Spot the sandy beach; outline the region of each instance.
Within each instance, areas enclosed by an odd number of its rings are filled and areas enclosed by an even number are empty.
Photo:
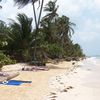
[[[65,73],[67,70],[71,68],[72,64],[71,62],[65,62],[65,61],[55,64],[50,63],[46,65],[51,69],[47,71],[38,71],[34,72],[28,71],[21,71],[19,76],[14,79],[15,80],[31,81],[33,82],[30,84],[23,84],[19,86],[12,86],[4,85],[0,85],[0,100],[9,100],[7,99],[14,100],[44,100],[44,99],[49,93],[50,92],[49,83],[50,78],[59,74]],[[3,70],[5,71],[8,70],[6,71],[13,70],[17,70],[21,68],[22,67],[28,66],[24,64],[16,64],[14,65],[10,65],[4,66]]]
[[[100,42],[99,44],[100,38],[100,0],[76,0],[78,1],[72,0],[0,0],[0,100],[100,100]]]
[[[100,73],[99,75],[100,70],[99,65],[100,65],[99,61],[98,63],[93,60],[95,59],[86,59],[86,60],[79,62],[80,67],[75,67],[73,68],[72,62],[68,62],[64,61],[54,64],[56,63],[50,63],[46,65],[51,69],[47,71],[39,71],[35,72],[29,71],[21,71],[19,76],[14,79],[15,80],[32,81],[32,83],[30,84],[23,84],[19,86],[0,85],[0,100],[39,100],[85,100],[99,100],[100,98],[100,85],[99,87],[100,81]],[[22,64],[18,64],[14,65],[4,66],[3,70],[17,70],[22,67],[28,65]],[[94,67],[91,67],[92,66]],[[96,66],[98,67],[95,67]]]
[[[98,60],[94,58],[89,58],[81,62],[81,66],[77,68],[68,74],[66,78],[66,74],[60,75],[59,76],[61,79],[60,80],[63,84],[56,83],[58,87],[56,89],[55,87],[53,88],[57,91],[53,91],[56,93],[56,96],[54,100],[99,100],[100,98],[100,60]],[[48,99],[46,100],[50,100],[52,99]]]

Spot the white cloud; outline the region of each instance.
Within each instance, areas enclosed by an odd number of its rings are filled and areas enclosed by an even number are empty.
[[[94,4],[95,8],[100,10],[100,0],[93,0],[94,2]]]
[[[81,30],[83,30],[87,32],[91,32],[91,31],[95,33],[98,33],[99,35],[100,29],[100,20],[98,19],[94,19],[96,18],[92,19],[94,18],[89,18],[85,19],[85,21],[81,22],[81,26],[80,24]]]
[[[63,14],[67,14],[69,17],[71,13],[71,16],[78,15],[81,11],[81,9],[79,5],[76,4],[78,3],[73,3],[73,0],[65,0],[67,1],[63,0],[58,0],[59,8],[59,10],[58,10],[61,15]]]
[[[86,42],[92,42],[97,39],[97,37],[100,35],[98,33],[92,32],[81,32],[77,34],[76,34],[79,38],[81,41]]]
[[[81,22],[80,27],[78,28],[81,28],[76,30],[77,32],[75,35],[75,37],[78,37],[80,41],[86,42],[90,42],[90,43],[96,40],[96,41],[100,39],[100,37],[99,39],[100,35],[99,32],[100,34],[99,28],[100,30],[100,22],[97,20],[89,19],[84,20],[86,21]]]

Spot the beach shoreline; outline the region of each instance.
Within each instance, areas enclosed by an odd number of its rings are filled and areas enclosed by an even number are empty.
[[[100,96],[99,97],[100,91],[100,87],[95,87],[97,83],[95,81],[95,85],[93,85],[94,80],[92,80],[92,77],[93,77],[92,74],[94,73],[93,68],[90,67],[92,66],[96,66],[92,64],[94,60],[89,60],[92,58],[89,58],[82,61],[76,62],[74,66],[73,63],[74,62],[70,62],[62,61],[58,63],[48,63],[47,66],[50,69],[47,71],[21,71],[19,76],[14,79],[15,80],[32,81],[32,83],[30,84],[23,84],[19,86],[14,86],[0,85],[0,100],[8,100],[9,97],[10,99],[11,100],[67,100],[65,99],[72,100],[85,100],[83,99],[90,100],[99,100]],[[17,69],[23,66],[27,66],[23,64],[17,64],[14,66],[11,67],[13,68],[9,68],[7,69],[8,66],[5,66],[3,70],[10,70],[15,67],[19,66]],[[2,96],[5,94],[7,96]],[[97,79],[98,81],[98,76]],[[89,83],[90,82],[92,83]]]
[[[67,73],[67,77],[65,73],[64,74],[59,76],[59,75],[55,77],[60,77],[60,81],[64,84],[58,84],[60,83],[55,80],[54,85],[56,82],[56,86],[55,84],[54,88],[56,90],[52,91],[53,93],[53,95],[49,96],[47,100],[53,100],[49,98],[54,97],[54,100],[67,100],[65,99],[72,100],[99,100],[100,98],[100,60],[97,60],[97,59],[93,57],[94,58],[90,57],[92,58],[88,58],[80,63],[81,65],[81,66],[75,69],[68,74]]]

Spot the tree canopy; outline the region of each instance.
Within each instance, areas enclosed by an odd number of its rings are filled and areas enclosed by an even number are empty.
[[[69,17],[64,15],[60,16],[57,12],[57,11],[59,7],[60,6],[56,5],[57,0],[55,1],[50,1],[46,4],[44,8],[43,9],[43,4],[44,0],[43,0],[40,2],[40,0],[14,0],[17,5],[19,5],[19,7],[23,7],[27,5],[28,3],[32,3],[33,7],[33,12],[36,14],[35,6],[33,5],[37,2],[42,3],[41,4],[40,7],[40,12],[38,20],[37,19],[37,18],[35,14],[34,17],[35,18],[30,18],[25,14],[18,14],[16,18],[18,20],[16,21],[10,18],[10,21],[9,25],[6,25],[6,23],[2,21],[0,21],[0,38],[2,33],[4,38],[5,39],[0,39],[0,44],[1,44],[6,41],[6,45],[0,46],[0,50],[1,50],[1,46],[5,51],[5,53],[10,55],[10,56],[15,58],[16,60],[27,61],[31,61],[35,59],[39,60],[43,60],[49,58],[53,59],[57,58],[76,57],[80,57],[84,56],[83,52],[80,45],[78,44],[74,44],[72,38],[71,38],[74,33],[74,26],[77,26],[72,22],[71,22]],[[36,26],[34,29],[32,26],[32,22],[35,21]],[[45,13],[45,14],[41,19],[42,8]],[[35,57],[34,55],[35,53]]]

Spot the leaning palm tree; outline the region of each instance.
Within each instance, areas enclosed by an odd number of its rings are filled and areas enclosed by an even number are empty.
[[[56,19],[56,24],[58,27],[58,32],[61,38],[61,40],[62,38],[64,43],[68,42],[68,39],[69,41],[72,35],[73,33],[74,35],[74,29],[71,27],[76,25],[75,24],[69,21],[71,20],[67,17],[63,15],[62,17],[58,17],[57,21]]]
[[[32,4],[33,8],[34,16],[36,29],[35,36],[35,40],[38,32],[38,30],[41,17],[42,10],[44,1],[45,0],[14,0],[15,4],[19,5],[19,7],[23,7],[30,3]],[[40,6],[40,10],[38,20],[36,14],[35,3],[38,1]],[[36,52],[36,41],[35,41],[34,54],[34,59],[36,60],[35,54]],[[40,3],[41,3],[41,4],[40,5]]]
[[[58,17],[57,21],[56,19],[56,24],[58,32],[57,31],[58,35],[60,44],[62,48],[63,48],[62,50],[63,52],[63,49],[67,52],[68,52],[69,55],[69,50],[71,49],[69,49],[72,43],[71,38],[72,34],[74,34],[74,29],[71,27],[76,25],[75,24],[69,21],[71,20],[66,16],[63,15],[62,17]],[[61,56],[62,56],[62,55],[61,54]]]

